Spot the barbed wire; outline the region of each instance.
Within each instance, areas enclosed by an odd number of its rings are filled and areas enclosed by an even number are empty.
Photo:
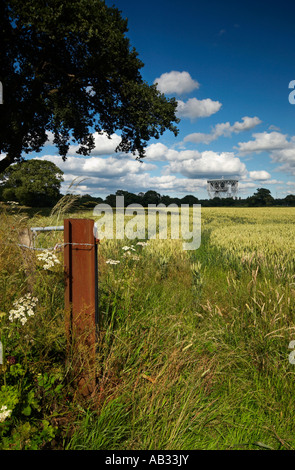
[[[12,243],[8,243],[0,242],[0,244],[5,245],[11,245],[26,248],[31,250],[42,251],[57,251],[63,247],[69,245],[89,246],[94,247],[98,244],[95,243],[81,243],[77,242],[73,243],[68,242],[66,243],[59,243],[57,244],[53,247],[43,248],[25,245],[26,244]]]

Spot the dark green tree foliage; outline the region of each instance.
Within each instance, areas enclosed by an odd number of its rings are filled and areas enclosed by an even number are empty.
[[[0,172],[13,163],[21,161],[24,153],[41,150],[47,140],[47,132],[51,131],[61,156],[65,159],[70,143],[78,143],[79,153],[87,156],[94,147],[93,131],[106,132],[109,136],[116,131],[120,131],[122,140],[117,150],[137,154],[137,158],[144,157],[147,141],[152,137],[159,138],[166,129],[177,135],[178,131],[175,126],[179,121],[175,115],[177,103],[174,98],[168,99],[156,89],[156,85],[148,85],[141,77],[140,70],[143,66],[135,49],[131,47],[127,36],[127,20],[123,19],[118,9],[107,7],[103,0],[49,0],[27,0],[23,2],[16,0],[0,0],[0,80],[3,85],[4,102],[0,107],[0,150],[7,155],[0,162]]]
[[[161,203],[161,195],[155,191],[151,190],[150,190],[146,192],[143,197],[141,203],[143,206],[147,206],[149,204],[157,204]]]
[[[63,172],[52,162],[44,160],[35,160],[35,159],[17,163],[7,168],[0,176],[0,183],[2,198],[6,201],[15,201],[21,204],[33,207],[49,207],[54,205],[60,199],[60,187],[63,180]]]
[[[291,195],[286,196],[285,201],[288,206],[295,206],[295,195],[289,194]]]
[[[146,193],[142,192],[134,194],[127,191],[119,190],[114,194],[111,194],[107,196],[104,202],[108,204],[112,207],[116,207],[116,196],[123,195],[125,206],[134,203],[138,203],[146,207],[150,204],[163,204],[167,206],[171,204],[175,204],[179,206],[183,204],[188,204],[189,206],[193,206],[193,204],[201,204],[202,207],[247,207],[280,206],[295,206],[295,195],[289,195],[282,199],[274,199],[268,189],[264,188],[258,188],[256,192],[251,196],[244,199],[240,197],[236,199],[232,198],[220,198],[216,197],[212,199],[199,199],[193,195],[187,195],[182,198],[172,197],[168,195],[162,195],[152,190],[147,191]]]
[[[248,201],[250,206],[270,206],[274,204],[274,199],[271,195],[271,191],[265,188],[258,188],[254,195],[250,197]]]
[[[130,204],[139,204],[141,203],[141,199],[140,196],[137,195],[124,190],[117,190],[115,195],[111,195],[109,196],[115,196],[111,198],[111,200],[112,203],[115,197],[116,196],[124,196],[124,202],[125,206],[129,205]]]

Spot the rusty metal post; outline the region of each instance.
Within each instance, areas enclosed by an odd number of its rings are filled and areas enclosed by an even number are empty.
[[[77,382],[79,392],[84,396],[88,396],[94,391],[96,384],[96,366],[95,362],[96,350],[96,337],[98,322],[98,297],[97,292],[98,288],[97,251],[97,244],[94,235],[94,221],[90,219],[64,219],[64,261],[65,283],[65,297],[66,327],[68,342],[68,348]]]

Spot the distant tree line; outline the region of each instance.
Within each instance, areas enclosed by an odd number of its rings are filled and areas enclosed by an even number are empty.
[[[295,206],[295,195],[289,195],[281,199],[276,199],[271,196],[271,192],[267,189],[263,188],[258,188],[254,194],[244,199],[240,198],[227,198],[199,199],[193,195],[186,195],[182,198],[175,197],[171,197],[167,195],[162,195],[155,191],[151,190],[145,192],[141,192],[137,194],[122,190],[117,190],[115,194],[108,195],[105,199],[93,197],[89,195],[85,195],[81,197],[81,202],[90,206],[104,202],[112,207],[116,207],[116,196],[124,196],[124,202],[125,206],[136,203],[145,207],[152,203],[157,205],[161,203],[167,206],[171,204],[175,204],[179,206],[183,204],[187,204],[191,206],[194,204],[200,204],[204,207],[254,207],[277,206]]]
[[[6,202],[13,201],[18,202],[19,204],[31,207],[53,207],[59,200],[63,196],[60,192],[63,173],[56,165],[49,161],[34,159],[25,161],[12,165],[0,174],[0,201]],[[240,198],[227,198],[199,199],[193,195],[186,195],[181,198],[163,195],[153,190],[136,194],[123,190],[117,190],[115,194],[109,194],[105,199],[87,194],[80,197],[78,205],[81,209],[92,208],[99,203],[106,203],[112,207],[116,207],[116,196],[124,196],[124,206],[136,203],[146,207],[150,204],[163,204],[167,206],[171,204],[181,205],[187,203],[190,207],[194,204],[200,204],[204,207],[254,207],[277,206],[295,206],[295,195],[289,195],[282,199],[272,198],[270,190],[263,188],[258,188],[254,194],[244,199]]]

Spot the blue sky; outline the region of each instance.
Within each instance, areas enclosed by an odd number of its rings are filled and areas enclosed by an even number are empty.
[[[128,20],[130,43],[136,48],[143,63],[142,76],[150,84],[157,82],[159,89],[169,97],[175,96],[178,101],[178,114],[181,119],[178,137],[167,131],[161,139],[150,141],[143,164],[138,163],[132,155],[118,155],[113,152],[120,137],[114,135],[111,141],[102,136],[96,136],[96,147],[89,158],[80,158],[72,147],[66,164],[56,155],[56,151],[48,145],[36,156],[54,161],[65,173],[64,191],[74,178],[84,179],[78,187],[81,193],[103,196],[120,189],[136,193],[149,190],[180,197],[190,193],[202,199],[207,197],[206,182],[208,178],[234,177],[239,179],[239,196],[243,198],[253,194],[259,187],[269,188],[274,197],[284,197],[289,193],[295,194],[295,106],[290,103],[288,97],[292,90],[288,88],[290,82],[295,79],[295,31],[294,24],[295,4],[290,1],[270,2],[252,1],[242,2],[224,1],[152,0],[141,2],[137,0],[106,0],[107,5],[117,7]]]

